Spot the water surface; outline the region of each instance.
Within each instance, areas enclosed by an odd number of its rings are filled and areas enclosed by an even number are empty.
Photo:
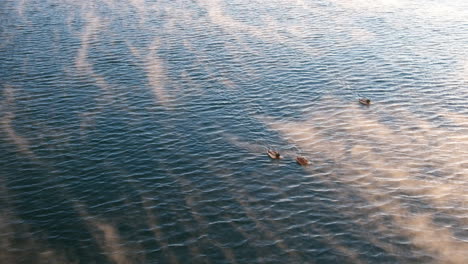
[[[313,0],[235,1],[218,0],[132,1],[4,0],[0,4],[0,246],[0,263],[467,263],[468,257],[468,4],[463,0],[387,0],[369,1]],[[273,162],[265,154],[268,148],[280,150],[285,159]],[[312,165],[303,168],[293,161],[299,154],[308,158]],[[373,103],[368,107],[357,104],[358,97],[369,97]]]

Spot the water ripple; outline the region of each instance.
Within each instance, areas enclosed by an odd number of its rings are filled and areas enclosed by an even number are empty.
[[[111,0],[92,2],[8,0],[1,4],[0,64],[0,163],[2,170],[0,181],[0,263],[64,263],[87,262],[110,263],[321,263],[461,263],[468,258],[468,215],[466,205],[468,145],[466,33],[466,3],[460,0],[449,3],[410,1],[300,1],[280,0],[265,2],[212,0],[151,2],[139,0],[123,2]],[[271,160],[265,153],[272,148],[281,152],[282,160]],[[296,156],[306,156],[312,164],[303,168],[295,163]],[[360,96],[372,99],[370,107],[358,104]]]

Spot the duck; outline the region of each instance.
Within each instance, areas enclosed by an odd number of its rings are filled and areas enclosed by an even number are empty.
[[[309,165],[309,161],[304,157],[299,156],[295,158],[297,159],[296,160],[299,165],[304,166]]]
[[[359,100],[359,104],[360,103],[364,105],[370,105],[371,102],[370,99],[364,98],[360,98]]]
[[[281,157],[279,152],[274,150],[268,150],[267,152],[268,156],[272,159],[280,159],[283,157]]]

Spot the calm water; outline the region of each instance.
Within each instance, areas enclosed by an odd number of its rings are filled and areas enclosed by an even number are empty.
[[[271,1],[249,0],[107,0],[85,1],[57,0],[1,0],[0,11],[0,263],[468,263],[468,3],[464,0],[275,0]],[[265,155],[268,148],[280,150],[285,159],[273,162]],[[300,154],[310,159],[311,165],[303,168],[293,161]],[[356,100],[362,96],[373,100],[371,107],[360,106]]]

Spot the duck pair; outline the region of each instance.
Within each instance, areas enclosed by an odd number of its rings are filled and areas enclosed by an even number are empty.
[[[280,153],[277,151],[272,150],[268,150],[267,153],[270,158],[275,159],[281,159]],[[304,157],[298,156],[297,158],[296,156],[296,161],[299,165],[304,166],[309,165],[309,161]]]

